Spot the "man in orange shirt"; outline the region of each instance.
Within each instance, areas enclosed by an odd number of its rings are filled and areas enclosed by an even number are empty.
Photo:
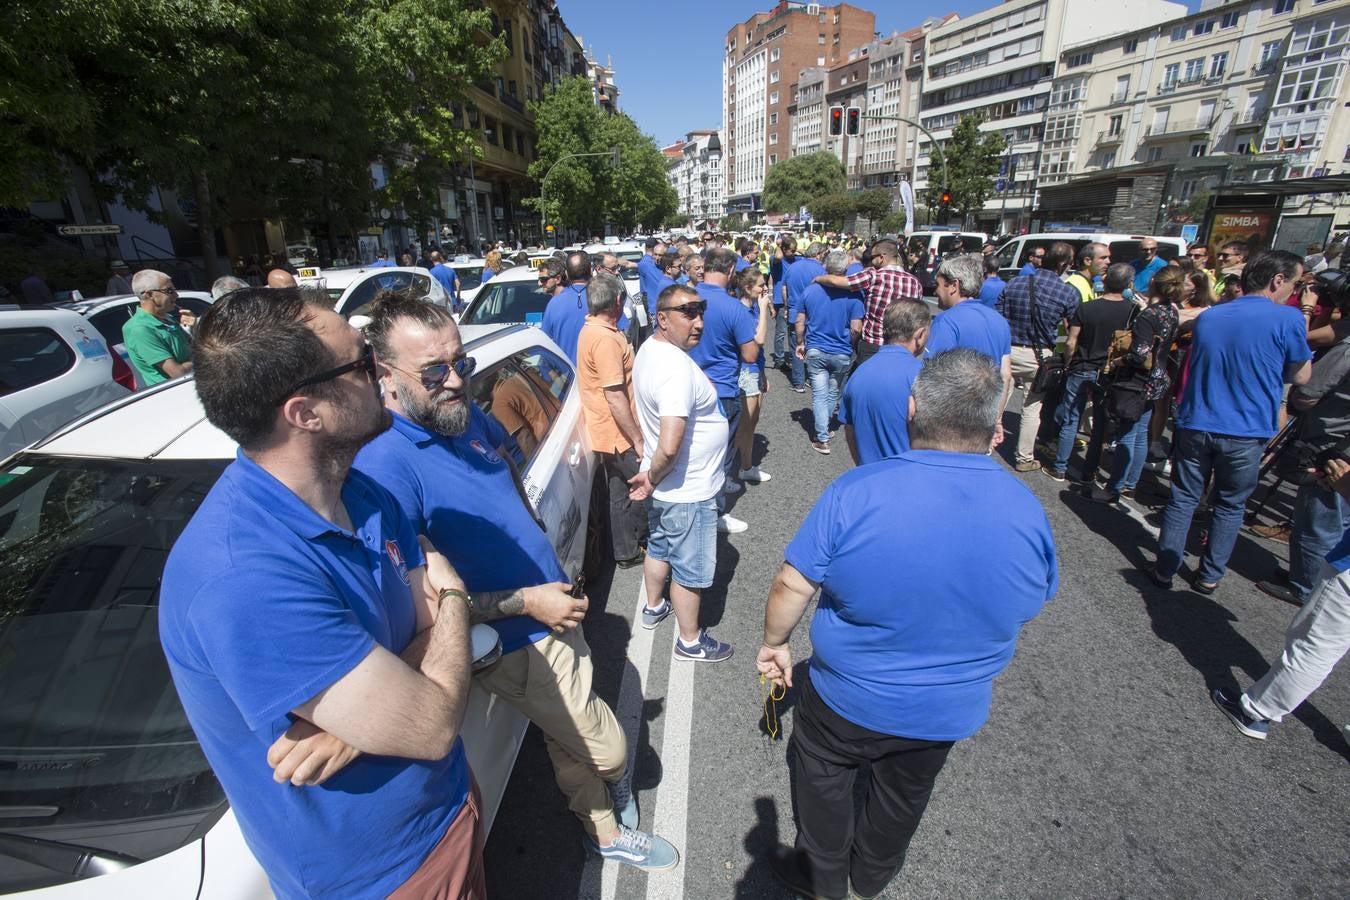
[[[642,435],[635,413],[632,382],[633,350],[616,325],[622,312],[622,281],[603,272],[591,280],[587,294],[588,312],[577,343],[577,377],[589,441],[605,478],[608,496],[610,532],[615,561],[621,569],[641,564],[644,556],[640,543],[646,537],[646,510],[643,502],[630,500],[628,481],[638,473],[643,451]]]

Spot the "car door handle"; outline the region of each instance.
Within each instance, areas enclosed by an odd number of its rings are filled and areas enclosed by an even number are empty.
[[[581,442],[573,442],[569,450],[568,461],[569,466],[574,467],[579,464],[581,456]]]

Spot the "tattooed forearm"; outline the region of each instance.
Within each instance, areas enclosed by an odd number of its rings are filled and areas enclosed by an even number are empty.
[[[523,615],[526,609],[524,588],[491,592],[473,592],[469,604],[471,622],[475,624],[512,616]]]

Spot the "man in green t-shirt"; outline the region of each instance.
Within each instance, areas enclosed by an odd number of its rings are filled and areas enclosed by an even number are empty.
[[[188,335],[171,315],[177,307],[177,292],[169,276],[156,270],[141,270],[132,278],[132,289],[139,299],[139,307],[122,328],[123,340],[132,364],[147,387],[186,374],[192,370],[191,349]],[[191,314],[184,311],[181,316],[189,327],[193,324]]]

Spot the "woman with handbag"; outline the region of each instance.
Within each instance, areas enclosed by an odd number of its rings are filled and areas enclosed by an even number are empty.
[[[1114,503],[1123,495],[1132,495],[1146,461],[1149,439],[1149,427],[1155,401],[1166,395],[1170,382],[1168,371],[1169,350],[1178,328],[1178,308],[1181,303],[1185,276],[1177,267],[1164,267],[1155,274],[1149,285],[1149,304],[1133,321],[1129,349],[1104,377],[1104,409],[1115,422],[1118,436],[1109,479],[1105,491],[1087,481],[1084,495],[1097,502]],[[1087,458],[1092,459],[1104,438],[1104,427],[1094,427],[1093,441],[1098,447],[1089,447]]]

